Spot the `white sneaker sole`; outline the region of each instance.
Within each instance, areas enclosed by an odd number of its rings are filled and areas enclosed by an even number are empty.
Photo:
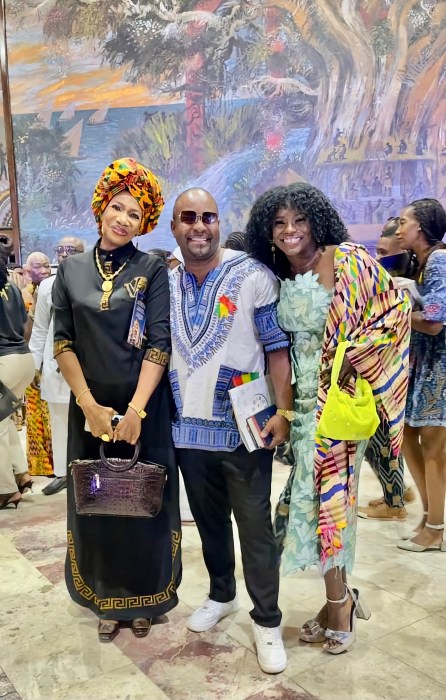
[[[279,664],[279,663],[274,665],[270,665],[264,664],[258,659],[258,663],[260,668],[264,673],[273,674],[277,674],[282,672],[286,669],[287,663],[287,658]]]

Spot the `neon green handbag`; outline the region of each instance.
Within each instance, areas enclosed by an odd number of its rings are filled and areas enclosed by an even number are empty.
[[[377,412],[371,386],[368,381],[357,375],[355,397],[350,396],[338,386],[338,380],[346,349],[351,345],[347,342],[340,342],[337,347],[331,374],[331,384],[327,394],[327,398],[316,431],[322,436],[336,440],[362,441],[373,436],[380,422]]]

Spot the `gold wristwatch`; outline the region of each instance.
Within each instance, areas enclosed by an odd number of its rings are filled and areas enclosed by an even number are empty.
[[[139,409],[131,402],[129,402],[128,406],[137,413],[138,416],[142,419],[144,419],[147,415],[147,414],[143,409]]]
[[[283,416],[285,419],[291,423],[294,419],[296,415],[295,411],[287,409],[280,409],[280,408],[276,410],[276,414],[279,415]]]

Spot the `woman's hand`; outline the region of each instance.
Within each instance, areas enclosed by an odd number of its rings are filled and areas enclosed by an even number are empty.
[[[135,411],[129,408],[123,418],[118,423],[114,430],[113,439],[115,441],[125,441],[134,446],[140,437],[141,429],[141,419]]]
[[[351,379],[356,377],[357,372],[349,360],[347,354],[345,354],[338,378],[338,384],[341,389],[344,389],[348,384]],[[331,367],[324,369],[321,374],[321,379],[323,383],[330,384],[331,380],[332,366]],[[333,349],[327,352],[327,356],[334,359],[336,353],[336,349]]]
[[[265,448],[271,450],[272,450],[282,443],[287,442],[289,438],[290,424],[288,420],[283,416],[277,414],[272,416],[265,426],[260,437],[265,438],[269,435],[273,436],[271,443]]]
[[[110,407],[105,407],[94,402],[89,403],[81,406],[91,432],[94,437],[100,438],[105,434],[109,435],[110,440],[114,440],[114,434],[111,422],[112,417],[116,415],[116,411]]]

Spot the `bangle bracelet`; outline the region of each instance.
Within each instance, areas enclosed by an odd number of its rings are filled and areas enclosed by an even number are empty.
[[[89,392],[91,393],[91,391],[89,388],[85,388],[76,398],[76,403],[79,407],[80,405],[80,400],[84,394],[85,394]]]
[[[131,402],[129,402],[128,405],[133,411],[135,411],[138,416],[142,419],[144,419],[145,418],[147,414],[143,409],[139,409]]]

